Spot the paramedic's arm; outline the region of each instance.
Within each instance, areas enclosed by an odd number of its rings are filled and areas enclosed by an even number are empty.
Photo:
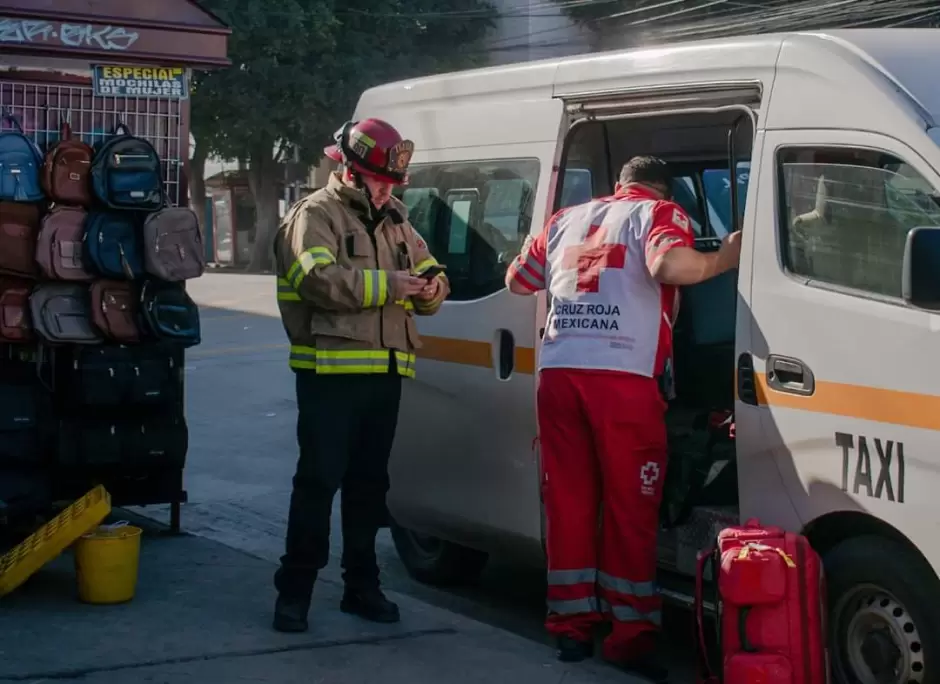
[[[403,272],[392,272],[374,269],[357,269],[336,264],[339,250],[339,238],[333,230],[329,219],[322,211],[313,205],[298,212],[285,234],[283,265],[286,283],[304,300],[328,311],[347,312],[382,306],[388,302],[415,294],[425,285],[424,281]]]
[[[535,238],[527,237],[520,252],[508,267],[505,279],[506,286],[513,294],[522,295],[530,295],[545,289],[546,251],[546,237],[548,233],[547,227]]]
[[[654,210],[653,224],[648,237],[646,251],[647,265],[652,276],[660,283],[671,285],[693,285],[737,267],[740,255],[740,232],[733,233],[724,239],[718,252],[705,254],[695,251],[690,219],[679,206],[670,202],[660,202]]]
[[[423,289],[412,297],[415,314],[420,315],[433,315],[438,311],[450,292],[449,282],[445,274],[441,273],[436,276],[429,282],[422,280]],[[430,252],[426,243],[410,224],[406,222],[404,229],[409,238],[415,257],[414,272],[419,275],[431,267],[440,264]]]

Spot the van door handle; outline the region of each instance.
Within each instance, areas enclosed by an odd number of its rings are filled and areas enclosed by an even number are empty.
[[[815,390],[815,379],[813,373],[806,364],[797,359],[774,355],[770,355],[767,359],[767,382],[769,387],[776,391],[807,396],[814,394]]]
[[[494,346],[495,352],[493,361],[496,369],[498,379],[503,380],[508,380],[511,376],[514,370],[515,350],[514,336],[511,331],[504,329],[499,329],[496,334],[496,343]]]

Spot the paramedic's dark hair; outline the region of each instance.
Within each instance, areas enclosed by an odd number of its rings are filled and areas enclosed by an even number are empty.
[[[629,183],[639,183],[656,184],[670,187],[672,180],[672,175],[666,162],[659,158],[651,156],[636,156],[631,159],[622,167],[619,178],[620,185],[625,185]]]

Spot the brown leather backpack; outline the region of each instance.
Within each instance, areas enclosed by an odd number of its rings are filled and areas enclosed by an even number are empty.
[[[86,213],[82,209],[70,207],[58,206],[44,217],[37,241],[36,260],[44,277],[52,280],[75,281],[91,281],[95,276],[85,268],[83,253]]]
[[[38,274],[38,267],[35,260],[37,236],[40,228],[40,210],[38,205],[8,202],[0,202],[0,272],[30,278],[36,278]]]
[[[90,146],[78,139],[72,138],[71,126],[64,121],[60,127],[60,141],[48,151],[45,157],[41,177],[41,185],[46,196],[55,203],[76,206],[92,206],[93,196],[90,174],[94,151]]]
[[[29,302],[32,289],[32,282],[13,278],[0,278],[0,341],[18,343],[31,341],[34,336]]]
[[[121,343],[135,343],[140,341],[140,331],[138,325],[139,298],[135,286],[130,282],[100,280],[93,283],[90,288],[92,320],[106,337]]]

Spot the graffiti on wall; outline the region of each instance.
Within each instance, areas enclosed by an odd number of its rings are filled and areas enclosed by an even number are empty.
[[[77,48],[112,51],[126,51],[138,40],[139,34],[119,26],[42,21],[0,17],[0,43],[9,43]]]

